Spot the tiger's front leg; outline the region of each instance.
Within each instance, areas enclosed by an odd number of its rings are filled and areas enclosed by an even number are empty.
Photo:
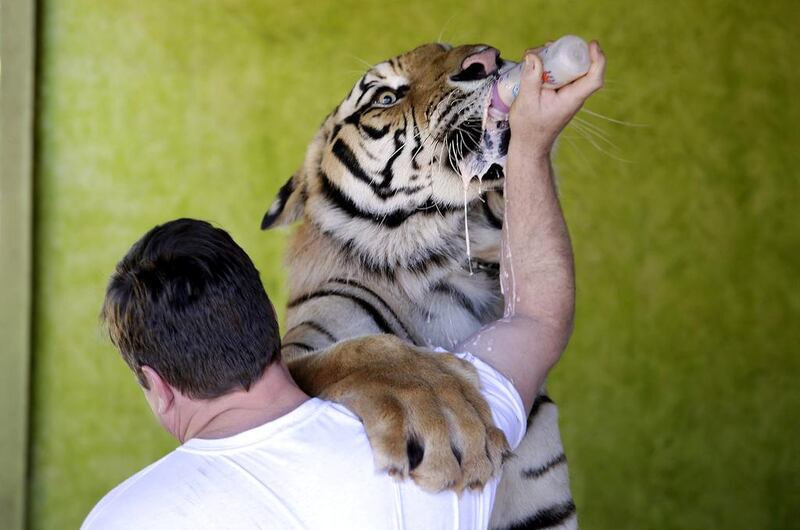
[[[480,488],[491,478],[499,473],[505,455],[509,454],[509,447],[504,434],[494,425],[489,407],[479,391],[477,373],[469,363],[449,354],[434,353],[408,344],[391,335],[375,335],[342,341],[327,349],[291,359],[288,365],[294,379],[305,392],[343,404],[361,418],[373,450],[376,467],[398,478],[411,478],[422,488],[431,491],[450,489]]]

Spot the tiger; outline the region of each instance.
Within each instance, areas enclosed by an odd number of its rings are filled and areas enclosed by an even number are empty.
[[[282,354],[286,359],[323,350],[345,339],[388,333],[416,346],[450,350],[485,325],[503,316],[499,266],[504,199],[503,182],[510,130],[485,128],[485,118],[494,81],[507,63],[491,45],[425,44],[371,67],[325,119],[307,149],[301,168],[283,185],[261,221],[262,230],[302,221],[291,234],[286,260],[289,273],[289,291]],[[577,528],[577,515],[570,488],[567,464],[558,426],[558,410],[543,388],[528,418],[528,431],[513,457],[505,462],[490,525],[492,529]]]

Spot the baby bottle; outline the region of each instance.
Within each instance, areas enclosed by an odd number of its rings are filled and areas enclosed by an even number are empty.
[[[543,62],[543,87],[553,89],[559,88],[586,74],[591,64],[587,42],[579,37],[572,35],[567,35],[559,39],[537,53]],[[508,66],[504,67],[492,90],[492,96],[489,112],[491,118],[498,121],[506,119],[511,105],[519,92],[521,74],[525,63],[518,63],[508,62]]]

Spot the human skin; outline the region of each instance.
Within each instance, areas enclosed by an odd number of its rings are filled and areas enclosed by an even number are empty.
[[[288,413],[310,398],[294,382],[282,361],[278,361],[269,365],[264,372],[247,390],[238,388],[216,398],[208,399],[192,398],[171,385],[149,366],[141,367],[148,386],[142,388],[149,405],[161,425],[174,437],[182,443],[192,438],[206,438],[211,439],[228,437],[271,421]]]
[[[486,326],[459,347],[484,360],[509,378],[520,393],[526,410],[530,410],[537,392],[544,382],[547,374],[563,353],[572,331],[575,303],[575,288],[573,254],[568,231],[557,195],[550,158],[556,137],[580,109],[588,97],[603,86],[605,58],[597,41],[590,42],[591,67],[585,76],[558,90],[542,88],[542,62],[532,49],[526,52],[519,94],[510,110],[509,123],[512,132],[507,159],[505,187],[505,205],[501,265],[501,283],[506,305],[503,319]]]

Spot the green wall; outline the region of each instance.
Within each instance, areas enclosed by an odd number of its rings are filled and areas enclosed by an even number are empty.
[[[32,3],[4,3],[0,4],[0,54],[2,62],[2,75],[0,79],[0,279],[0,400],[0,527],[11,530],[23,527],[26,510],[25,497],[26,491],[29,419],[32,285],[33,169],[33,148],[35,32],[34,27],[35,15]]]
[[[326,113],[340,100],[365,66],[426,41],[489,42],[515,58],[526,47],[568,32],[601,39],[609,60],[607,87],[587,108],[639,126],[621,125],[584,113],[578,116],[592,124],[568,129],[555,159],[577,259],[579,306],[574,340],[552,379],[551,390],[561,405],[562,427],[583,526],[588,529],[791,528],[800,517],[799,326],[800,219],[798,204],[800,47],[795,2],[736,3],[709,0],[660,2],[599,1],[401,2],[155,1],[42,1],[37,135],[35,315],[30,524],[35,529],[74,528],[109,488],[175,446],[154,421],[131,375],[101,332],[97,317],[107,277],[130,244],[152,225],[181,215],[208,219],[228,229],[253,257],[277,306],[285,302],[284,272],[280,266],[285,234],[258,231],[259,220],[280,185],[300,163],[305,145]],[[598,127],[607,139],[584,139],[587,127]]]

